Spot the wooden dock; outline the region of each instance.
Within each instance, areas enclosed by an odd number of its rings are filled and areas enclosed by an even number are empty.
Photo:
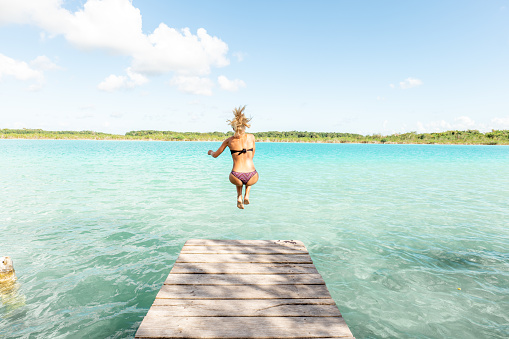
[[[195,239],[187,241],[153,304],[138,329],[135,338],[350,338],[354,338],[341,315],[322,278],[313,264],[310,255],[302,242],[291,240],[202,240]]]

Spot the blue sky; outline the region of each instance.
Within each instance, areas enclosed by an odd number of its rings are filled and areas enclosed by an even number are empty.
[[[229,131],[226,121],[234,107],[247,104],[246,113],[253,117],[251,131],[295,130],[390,134],[413,131],[430,132],[458,129],[509,129],[509,0],[487,1],[217,1],[39,0],[0,0],[0,128],[40,128],[48,130],[90,130],[122,134],[128,131],[146,129],[184,131]]]

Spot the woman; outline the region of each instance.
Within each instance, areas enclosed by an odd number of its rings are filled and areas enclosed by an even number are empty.
[[[234,119],[226,121],[233,127],[235,135],[225,140],[216,152],[209,150],[208,154],[216,158],[224,151],[227,146],[229,147],[233,161],[233,168],[229,176],[230,183],[236,185],[237,195],[237,207],[244,210],[244,205],[250,204],[249,197],[250,189],[258,180],[259,176],[254,166],[253,159],[255,152],[255,140],[254,135],[245,133],[245,129],[250,127],[249,121],[252,119],[246,118],[244,114],[245,107],[233,109]],[[245,194],[242,199],[242,189],[245,184]]]

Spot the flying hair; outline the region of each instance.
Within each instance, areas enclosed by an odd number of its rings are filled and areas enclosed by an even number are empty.
[[[244,111],[246,106],[241,107],[239,106],[240,107],[233,109],[234,117],[232,120],[227,120],[227,121],[232,127],[235,132],[235,135],[239,135],[242,129],[247,127],[248,128],[252,126],[248,122],[252,119],[250,118],[246,118],[244,114]]]

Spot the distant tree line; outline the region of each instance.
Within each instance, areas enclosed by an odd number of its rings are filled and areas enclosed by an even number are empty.
[[[337,143],[383,143],[406,144],[460,144],[509,145],[509,130],[494,130],[484,133],[474,130],[459,131],[458,130],[434,133],[422,133],[412,132],[399,134],[385,135],[378,134],[366,135],[347,133],[325,132],[289,131],[284,132],[273,131],[253,133],[258,141],[285,142],[314,142]],[[40,129],[0,129],[0,138],[9,139],[21,138],[28,139],[84,139],[107,140],[154,140],[177,141],[221,141],[233,135],[233,132],[212,132],[208,133],[163,131],[149,130],[131,131],[123,135],[112,134],[90,131],[47,131]]]

